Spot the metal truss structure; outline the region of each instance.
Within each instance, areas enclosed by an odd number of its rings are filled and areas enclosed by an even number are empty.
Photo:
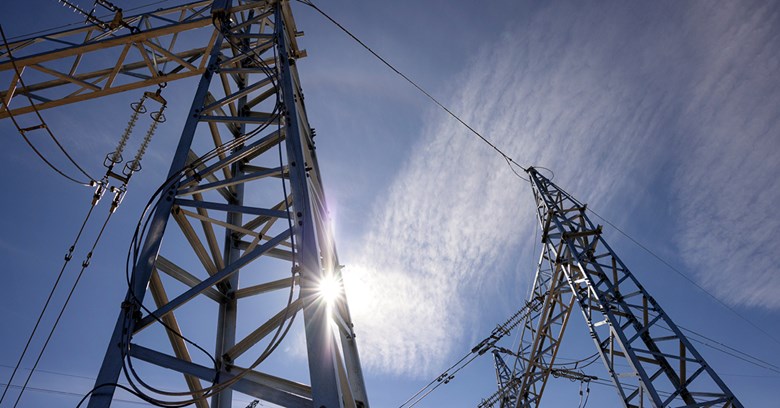
[[[10,53],[3,49],[0,73],[13,73],[2,96],[5,108],[0,116],[16,115],[197,75],[201,76],[167,179],[136,235],[131,260],[130,284],[89,403],[90,408],[110,406],[121,371],[136,383],[135,367],[158,367],[180,373],[190,391],[173,395],[155,389],[146,397],[216,408],[231,407],[233,390],[277,405],[296,407],[368,407],[367,398],[323,189],[315,151],[314,132],[307,119],[295,61],[306,55],[297,45],[298,32],[287,0],[216,0],[203,1],[128,17],[112,24],[97,24],[10,43]],[[265,373],[263,363],[279,345],[301,313],[308,361],[281,373]],[[213,344],[213,361],[194,354],[187,333],[195,330]],[[336,288],[333,299],[323,297],[323,284]]]
[[[509,368],[504,360],[501,356],[501,352],[507,352],[511,355],[515,354],[504,349],[496,348],[492,350],[496,372],[496,377],[498,388],[497,392],[479,404],[480,408],[484,408],[497,406],[501,408],[509,408],[515,406],[517,399],[517,383],[519,378],[513,375],[513,371]]]
[[[586,207],[531,167],[528,171],[535,199],[538,218],[541,227],[543,248],[536,275],[532,299],[544,298],[543,307],[536,313],[529,314],[525,322],[518,351],[517,372],[522,379],[518,392],[517,407],[538,407],[553,365],[575,303],[579,306],[601,358],[619,395],[624,407],[739,407],[743,406],[654,299],[647,292],[603,238],[601,226],[594,225],[588,217]]]
[[[6,73],[0,86],[0,99],[5,102],[0,112],[0,118],[10,115],[6,108],[14,100],[14,107],[10,113],[14,115],[31,112],[34,106],[38,109],[45,109],[203,74],[211,52],[216,43],[218,31],[206,29],[202,38],[194,38],[190,35],[180,38],[180,33],[212,26],[212,0],[207,0],[124,18],[124,24],[111,28],[90,24],[77,28],[10,42],[9,47],[0,49],[0,74]],[[252,4],[243,4],[234,9],[251,10]],[[25,85],[23,89],[19,83],[20,76]]]
[[[0,53],[0,118],[68,104],[181,79],[201,76],[169,173],[135,239],[129,286],[88,407],[109,407],[121,372],[134,376],[133,361],[178,372],[190,391],[175,396],[200,408],[230,408],[234,390],[277,405],[299,407],[368,407],[367,398],[315,153],[314,130],[309,126],[295,63],[306,54],[296,44],[297,31],[287,0],[206,0],[127,17],[118,13],[112,21],[11,42]],[[484,406],[539,407],[575,302],[579,307],[624,407],[743,407],[733,394],[604,240],[601,229],[588,219],[586,207],[532,168],[528,170],[542,233],[542,248],[530,304],[542,304],[525,314],[515,368],[511,371],[495,352],[499,390]],[[306,351],[309,386],[301,382],[295,369],[276,374],[260,371],[299,314],[303,315]],[[213,362],[193,357],[186,329],[212,328]],[[328,301],[320,289],[327,284],[336,286],[337,296]],[[239,320],[254,328],[240,333]],[[156,390],[156,398],[172,395]]]

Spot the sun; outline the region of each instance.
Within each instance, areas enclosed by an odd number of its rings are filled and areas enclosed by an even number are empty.
[[[334,275],[324,276],[319,285],[318,292],[320,298],[324,300],[327,304],[331,305],[340,297],[342,292],[342,288],[340,282]]]

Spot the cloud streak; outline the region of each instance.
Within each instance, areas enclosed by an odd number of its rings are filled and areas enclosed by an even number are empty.
[[[767,10],[724,10],[705,14],[698,10],[614,7],[595,8],[560,4],[545,6],[478,52],[444,101],[523,165],[539,165],[554,169],[558,183],[584,202],[591,202],[618,225],[626,224],[640,204],[651,199],[666,204],[657,211],[678,214],[672,219],[680,228],[680,254],[690,268],[707,271],[698,278],[730,303],[779,307],[780,280],[770,277],[770,255],[779,251],[770,236],[780,225],[765,215],[780,198],[778,182],[777,109],[777,24],[757,17]],[[347,272],[347,283],[356,324],[360,329],[363,360],[367,366],[398,374],[426,374],[445,365],[458,340],[471,336],[472,306],[487,295],[524,293],[532,272],[519,267],[531,255],[535,225],[527,184],[516,178],[495,153],[442,113],[431,109],[418,142],[384,197],[377,201],[375,219],[362,241],[363,255],[352,273]],[[715,42],[704,27],[721,27]]]
[[[707,18],[692,22],[701,61],[695,85],[690,88],[685,110],[687,119],[684,127],[691,139],[687,157],[683,158],[675,178],[676,196],[682,230],[679,241],[689,266],[699,271],[696,275],[704,285],[719,297],[732,303],[774,309],[780,308],[780,276],[775,272],[774,257],[780,249],[774,236],[780,229],[780,219],[773,216],[775,206],[780,200],[780,140],[777,135],[780,130],[780,87],[776,79],[780,73],[779,13],[777,5],[770,4],[751,7],[728,4],[725,8],[711,11]]]

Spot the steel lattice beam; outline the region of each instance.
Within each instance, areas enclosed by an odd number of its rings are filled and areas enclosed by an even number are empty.
[[[521,375],[516,393],[518,395],[517,406],[524,407],[538,407],[558,351],[573,307],[574,299],[562,268],[555,262],[555,258],[548,247],[543,247],[537,268],[531,299],[543,299],[542,307],[533,313],[529,314],[524,321],[521,333],[516,368]]]
[[[255,1],[215,2],[197,15],[218,27],[204,59],[203,72],[165,185],[142,242],[132,274],[132,283],[121,311],[88,406],[93,408],[110,406],[116,381],[129,358],[181,373],[199,407],[231,407],[233,390],[282,406],[368,407],[367,398],[332,234],[314,147],[313,132],[307,120],[295,62],[301,55],[295,40],[297,31],[287,1]],[[283,376],[260,371],[266,367],[261,363],[276,347],[295,317],[303,314],[310,385],[301,384]],[[194,325],[213,330],[216,364],[195,361],[182,337]],[[320,284],[329,277],[338,284],[341,295],[330,304],[321,297]],[[250,317],[257,325],[247,333],[237,331],[239,317]],[[202,316],[204,307],[215,311],[212,321]],[[160,335],[173,351],[160,347]],[[144,302],[147,293],[152,293],[154,303]],[[135,41],[133,35],[124,37],[125,45]]]
[[[588,218],[586,207],[531,167],[528,171],[536,203],[538,218],[542,231],[543,254],[533,296],[564,294],[579,305],[598,350],[625,407],[743,407],[725,384],[604,240],[601,229]],[[547,364],[552,364],[558,344],[562,338],[567,311],[562,309],[567,302],[554,303],[549,301],[524,329],[531,334],[533,347],[521,344],[519,352],[528,367],[544,367],[534,364],[534,356],[548,356]],[[521,393],[517,406],[538,406],[544,384],[548,376],[533,374],[534,369],[527,369],[529,386],[524,387],[530,396],[524,400]],[[557,334],[548,329],[557,320],[561,329]],[[551,268],[545,273],[541,265],[547,261]],[[547,342],[547,347],[537,345]]]
[[[0,118],[7,117],[9,105],[13,115],[31,112],[34,106],[38,109],[50,108],[203,74],[217,36],[212,26],[211,0],[191,3],[123,18],[125,25],[109,30],[90,24],[82,27],[10,42],[8,49],[0,46],[0,99],[4,102],[0,108]],[[235,8],[249,10],[253,5],[245,4]],[[21,87],[19,80],[20,75],[25,87]],[[188,32],[186,38],[179,35],[184,32]],[[188,33],[198,29],[198,34]]]
[[[517,400],[517,386],[516,382],[517,378],[513,376],[512,372],[506,364],[500,354],[501,353],[498,349],[494,349],[492,353],[493,353],[499,392],[498,402],[500,408],[508,408],[513,407]]]

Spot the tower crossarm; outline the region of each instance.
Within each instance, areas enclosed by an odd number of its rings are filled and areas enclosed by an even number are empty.
[[[538,219],[541,226],[545,255],[562,273],[581,310],[601,357],[625,407],[651,406],[656,408],[678,406],[743,407],[739,401],[655,300],[645,289],[603,238],[601,227],[593,224],[588,217],[586,207],[531,167],[528,171],[534,195]]]
[[[14,115],[31,112],[33,108],[46,109],[204,74],[211,50],[215,45],[218,32],[213,25],[211,10],[212,0],[195,2],[124,17],[116,24],[98,24],[87,21],[84,26],[22,39],[12,39],[0,49],[0,118]],[[245,2],[230,8],[232,13],[251,10],[252,4]],[[223,41],[219,47],[229,47]]]

